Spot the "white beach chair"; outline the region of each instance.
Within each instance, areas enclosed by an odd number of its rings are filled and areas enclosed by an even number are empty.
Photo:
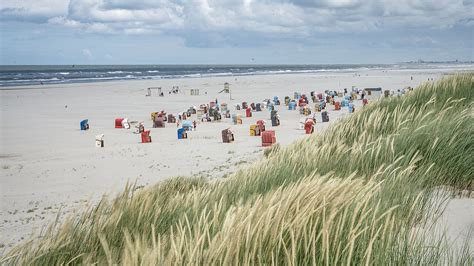
[[[104,147],[104,134],[99,134],[101,135],[97,135],[95,138],[96,142],[95,141],[95,146],[98,148]]]

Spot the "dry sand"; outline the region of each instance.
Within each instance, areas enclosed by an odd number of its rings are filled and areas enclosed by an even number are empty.
[[[0,253],[23,239],[27,239],[32,232],[38,233],[59,214],[64,215],[83,205],[96,202],[104,194],[114,194],[122,190],[127,182],[135,182],[142,187],[175,176],[201,175],[211,178],[222,177],[245,165],[249,164],[263,156],[260,137],[249,137],[249,125],[260,119],[267,120],[267,128],[271,128],[269,111],[255,112],[253,118],[243,118],[243,125],[232,126],[231,119],[224,119],[220,122],[199,123],[195,132],[190,132],[187,140],[176,140],[176,124],[167,124],[165,128],[151,128],[150,112],[164,110],[170,113],[183,112],[189,107],[216,100],[228,103],[232,113],[236,112],[232,106],[243,101],[258,102],[277,95],[283,103],[284,95],[292,96],[296,90],[307,94],[311,91],[338,90],[355,86],[360,88],[380,86],[386,89],[398,89],[408,86],[414,87],[432,78],[436,80],[450,69],[432,70],[400,70],[386,71],[370,70],[357,72],[197,78],[56,85],[9,88],[0,91],[1,109],[1,166]],[[303,130],[298,129],[300,115],[298,111],[287,111],[284,105],[278,107],[282,125],[275,128],[278,143],[286,145],[297,139],[306,137]],[[145,122],[145,128],[150,129],[153,143],[141,144],[140,137],[131,130],[114,128],[114,119],[120,117]],[[158,86],[168,89],[177,84],[186,94],[145,97],[147,87]],[[234,130],[236,141],[230,144],[221,143],[221,130],[228,127]],[[329,107],[330,122],[348,114],[347,108],[335,112]],[[458,212],[474,214],[474,206],[463,202],[463,206],[454,208]],[[217,94],[223,87],[224,82],[230,82],[233,100],[229,100],[229,94]],[[95,137],[99,134],[105,134],[105,148],[95,148]],[[462,222],[463,231],[474,223],[474,217],[467,215]],[[90,131],[79,131],[79,121],[89,119]],[[321,123],[321,117],[317,116],[316,135],[330,123]],[[189,96],[190,88],[199,88],[201,96]],[[361,102],[357,101],[356,108],[360,108]],[[450,217],[457,215],[450,212]]]

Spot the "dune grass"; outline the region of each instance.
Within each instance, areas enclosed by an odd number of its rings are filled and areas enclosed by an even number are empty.
[[[210,182],[196,178],[176,178],[136,191],[130,186],[119,196],[110,201],[104,200],[78,217],[71,217],[59,225],[52,225],[42,238],[25,243],[14,248],[2,259],[5,263],[36,265],[81,264],[165,265],[170,264],[224,265],[233,264],[344,265],[402,265],[455,263],[452,251],[439,239],[424,241],[429,237],[422,228],[438,213],[443,202],[433,200],[433,191],[440,186],[473,190],[474,141],[473,74],[463,74],[446,78],[436,83],[426,83],[405,96],[385,99],[365,107],[345,119],[335,123],[322,133],[304,139],[284,148],[280,147],[266,153],[267,157],[219,182]],[[473,263],[472,254],[463,250],[455,258],[458,263]]]

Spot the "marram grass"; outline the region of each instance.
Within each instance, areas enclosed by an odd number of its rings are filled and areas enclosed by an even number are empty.
[[[348,118],[335,123],[324,132],[297,142],[286,148],[279,148],[266,153],[266,158],[222,181],[214,182],[193,178],[175,178],[141,190],[136,191],[130,186],[119,196],[109,202],[105,199],[92,209],[83,212],[80,217],[71,217],[61,224],[52,226],[41,238],[17,246],[2,259],[3,263],[33,265],[84,264],[161,265],[256,265],[407,265],[472,264],[474,260],[468,249],[453,251],[440,239],[428,240],[427,230],[422,230],[439,211],[443,203],[433,199],[433,191],[441,185],[462,189],[473,189],[474,142],[473,74],[464,74],[446,78],[436,83],[426,83],[405,96],[383,100],[365,107]]]

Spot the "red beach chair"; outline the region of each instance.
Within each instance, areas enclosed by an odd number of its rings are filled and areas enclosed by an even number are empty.
[[[115,121],[115,128],[123,128],[122,125],[123,118],[116,118]]]
[[[275,131],[273,130],[269,130],[261,133],[262,139],[262,146],[270,146],[277,142],[276,141]]]
[[[312,134],[314,131],[314,121],[312,119],[308,119],[305,123],[304,127],[305,129],[306,134]]]
[[[252,117],[252,111],[250,107],[249,106],[246,110],[246,117]]]
[[[256,123],[260,130],[260,132],[264,132],[265,130],[265,121],[263,120],[258,120]]]
[[[141,139],[142,143],[150,143],[152,142],[150,134],[150,130],[146,131],[143,131],[141,134]]]

